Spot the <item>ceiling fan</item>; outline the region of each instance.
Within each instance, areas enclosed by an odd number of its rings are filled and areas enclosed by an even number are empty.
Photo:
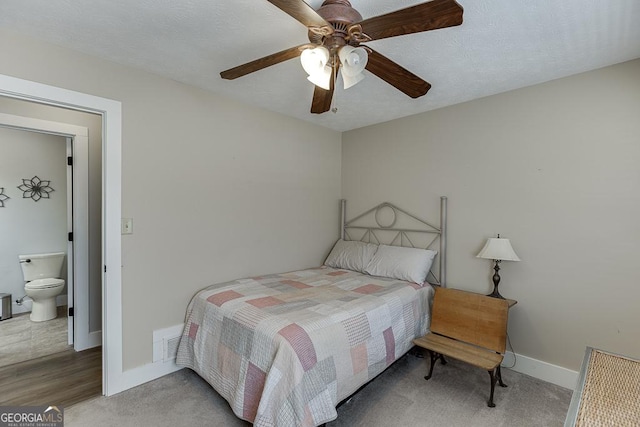
[[[281,51],[219,73],[222,78],[231,80],[296,57],[300,56],[304,67],[315,86],[311,109],[311,113],[319,114],[330,110],[336,79],[341,66],[345,89],[362,79],[361,71],[365,69],[412,98],[417,98],[426,94],[431,87],[429,83],[362,43],[375,40],[454,26],[462,24],[463,8],[454,0],[434,0],[382,15],[364,20],[358,11],[352,8],[348,0],[325,0],[317,11],[302,0],[266,0],[274,5],[307,27],[310,42]]]

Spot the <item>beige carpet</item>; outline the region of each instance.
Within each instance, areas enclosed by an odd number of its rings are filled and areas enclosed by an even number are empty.
[[[507,369],[503,369],[503,378],[509,388],[496,387],[495,408],[488,408],[486,403],[489,390],[489,375],[484,371],[453,360],[447,366],[437,365],[432,380],[423,380],[428,368],[428,360],[405,356],[346,403],[339,408],[337,420],[328,423],[326,427],[349,426],[421,426],[446,427],[489,426],[494,427],[539,426],[543,427],[562,426],[571,400],[571,391]],[[205,382],[192,371],[184,369],[178,372],[108,398],[100,397],[65,408],[65,427],[148,426],[245,426],[249,425],[234,416],[227,403]]]

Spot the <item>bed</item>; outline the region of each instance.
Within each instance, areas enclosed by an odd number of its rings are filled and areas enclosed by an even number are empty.
[[[345,200],[341,202],[341,229],[340,238],[321,267],[241,279],[211,286],[198,292],[190,302],[176,360],[179,365],[190,368],[207,381],[230,405],[235,415],[258,426],[316,426],[337,418],[336,405],[374,378],[411,349],[413,339],[426,334],[429,324],[429,313],[433,292],[432,282],[443,285],[446,274],[446,198],[441,198],[440,227],[435,226],[389,203],[383,203],[347,221]],[[416,235],[426,236],[426,242],[416,248]],[[439,241],[439,252],[430,248]],[[406,261],[419,256],[423,262]],[[399,216],[406,221],[399,226]]]

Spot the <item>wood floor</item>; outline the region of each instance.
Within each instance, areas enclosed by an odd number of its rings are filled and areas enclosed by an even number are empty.
[[[102,350],[100,346],[86,351],[76,352],[72,349],[0,368],[0,405],[38,406],[45,405],[56,405],[65,407],[102,394]]]

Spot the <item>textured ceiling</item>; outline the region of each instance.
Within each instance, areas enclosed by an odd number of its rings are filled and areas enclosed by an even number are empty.
[[[0,0],[0,28],[27,35],[86,53],[145,70],[261,107],[340,131],[345,131],[583,72],[640,57],[640,0],[456,0],[464,7],[464,21],[461,26],[370,42],[370,46],[432,84],[429,94],[417,99],[411,99],[367,71],[365,80],[347,90],[336,88],[333,105],[338,111],[315,115],[309,112],[313,90],[297,58],[231,81],[218,77],[221,71],[308,41],[305,27],[265,0]],[[421,3],[414,0],[350,0],[365,19]],[[316,10],[323,0],[306,0]]]

